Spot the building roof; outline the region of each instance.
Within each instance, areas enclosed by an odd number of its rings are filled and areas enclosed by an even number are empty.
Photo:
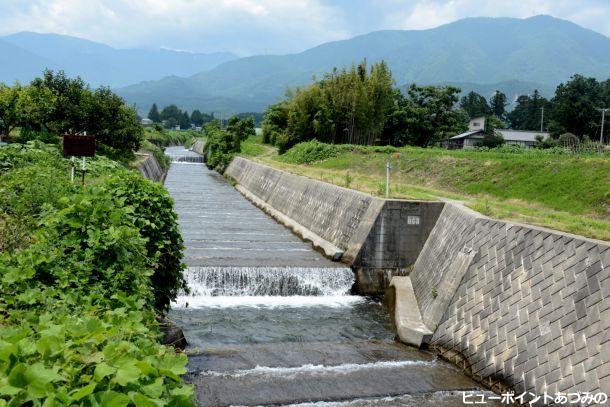
[[[548,132],[527,131],[513,130],[499,129],[496,131],[501,134],[506,141],[534,142],[536,140],[536,136],[541,135],[545,138],[550,137]],[[450,138],[450,140],[454,140],[463,139],[474,136],[480,133],[483,134],[483,129],[465,132],[457,135]]]
[[[470,136],[472,136],[478,133],[483,133],[483,130],[473,130],[475,131],[470,131],[459,134],[450,138],[450,140],[462,139],[467,138]]]
[[[518,141],[533,142],[536,140],[536,136],[541,135],[545,138],[549,137],[549,132],[530,131],[506,130],[498,129],[497,131],[502,134],[503,138],[507,141]]]

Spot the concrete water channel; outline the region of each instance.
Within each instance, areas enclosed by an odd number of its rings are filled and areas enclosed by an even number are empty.
[[[379,302],[351,294],[354,277],[352,270],[339,263],[328,260],[248,201],[224,177],[195,162],[197,155],[179,146],[165,150],[173,159],[165,184],[173,198],[185,244],[186,275],[191,292],[178,298],[170,313],[170,318],[182,327],[188,342],[189,370],[186,379],[195,385],[197,401],[201,406],[262,406],[285,405],[346,406],[462,406],[462,390],[479,390],[478,385],[453,366],[438,359],[430,353],[397,343],[387,310]]]

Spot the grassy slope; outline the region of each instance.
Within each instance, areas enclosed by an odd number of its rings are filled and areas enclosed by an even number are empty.
[[[474,209],[491,217],[537,225],[604,240],[610,240],[610,157],[576,157],[555,155],[498,153],[414,148],[402,148],[400,158],[392,158],[391,198],[399,198],[433,200],[441,198],[461,200]],[[310,165],[295,165],[278,161],[275,149],[262,144],[260,138],[254,138],[244,143],[242,155],[295,173],[380,196],[384,196],[385,180],[385,161],[389,155],[381,153],[348,153]]]

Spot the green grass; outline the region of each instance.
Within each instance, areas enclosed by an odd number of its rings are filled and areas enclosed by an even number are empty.
[[[399,149],[400,156],[375,148],[342,146],[342,154],[307,165],[294,164],[278,157],[277,152],[262,144],[257,148],[252,147],[241,154],[270,165],[313,178],[355,189],[378,196],[385,196],[385,162],[389,157],[392,165],[390,197],[395,198],[433,200],[442,199],[460,200],[470,207],[490,217],[532,224],[604,240],[610,240],[610,156],[576,156],[540,151],[531,151],[519,153],[487,151],[449,151],[442,149],[427,149],[408,147]]]

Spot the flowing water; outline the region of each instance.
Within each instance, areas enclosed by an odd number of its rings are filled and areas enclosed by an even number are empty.
[[[181,147],[171,147],[165,151],[173,160],[165,184],[174,199],[185,244],[186,277],[191,291],[175,300],[169,317],[184,329],[189,346],[189,373],[186,379],[195,384],[198,404],[206,406],[254,405],[375,406],[463,405],[461,390],[476,389],[476,385],[451,366],[438,360],[431,354],[396,343],[387,310],[378,302],[351,294],[354,277],[353,272],[342,264],[328,260],[245,199],[221,176],[202,165],[199,156]]]

